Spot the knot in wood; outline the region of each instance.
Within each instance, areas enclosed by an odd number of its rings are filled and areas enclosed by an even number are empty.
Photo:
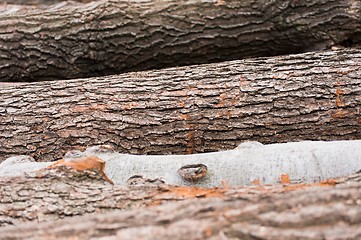
[[[178,169],[178,174],[184,179],[188,181],[193,182],[200,180],[206,176],[207,174],[208,169],[206,165],[202,164],[188,164],[190,165],[185,165]]]

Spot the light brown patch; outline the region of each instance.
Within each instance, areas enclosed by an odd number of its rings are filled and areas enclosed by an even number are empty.
[[[344,90],[338,88],[337,90],[336,88],[336,95],[343,95],[344,94]]]
[[[342,97],[337,96],[336,99],[336,106],[339,107],[344,107],[345,105],[344,101],[343,101]]]
[[[220,93],[219,99],[219,103],[215,106],[218,107],[224,107],[226,103],[226,99],[227,97],[226,93],[222,93],[221,95]]]
[[[191,119],[190,114],[181,114],[180,116],[181,120],[186,121],[185,126],[189,131],[186,134],[187,145],[186,154],[190,154],[194,153],[195,149],[195,136],[194,125],[187,122]]]
[[[99,158],[91,156],[85,156],[87,157],[82,157],[73,159],[69,161],[65,161],[64,159],[60,160],[49,166],[49,168],[53,168],[59,166],[68,166],[74,169],[75,170],[82,170],[95,169],[103,171],[105,167],[105,161],[104,161]]]
[[[228,107],[232,107],[238,104],[239,102],[239,93],[229,92],[231,93],[224,93],[220,94],[219,99],[219,103],[214,106],[218,108]]]
[[[141,105],[138,103],[130,102],[130,103],[122,105],[121,108],[123,110],[130,110],[134,108],[138,107]]]
[[[209,238],[210,237],[213,235],[213,229],[210,227],[206,227],[203,232],[205,237]]]
[[[190,119],[190,115],[188,114],[181,114],[180,116],[181,120],[185,120],[186,121]]]
[[[192,130],[188,132],[187,131],[186,137],[187,135],[187,148],[186,152],[187,154],[191,154],[194,153],[195,149],[195,132],[196,131]],[[190,127],[191,129],[191,125],[187,125]]]
[[[282,175],[281,173],[280,179],[280,183],[283,184],[290,184],[291,182],[288,174],[287,173],[283,173]]]
[[[178,196],[186,198],[194,198],[213,197],[224,197],[224,190],[216,188],[206,188],[190,187],[186,187],[170,186],[169,191],[176,194]]]
[[[338,183],[336,179],[328,179],[323,181],[322,181],[318,184],[321,186],[334,186]]]
[[[338,88],[337,90],[336,88],[336,106],[339,107],[344,107],[345,105],[344,101],[342,97],[342,96],[344,93],[344,91],[343,90]]]
[[[334,120],[335,119],[343,118],[349,114],[349,111],[342,109],[338,109],[334,111],[333,112],[331,116]]]
[[[73,137],[77,137],[85,135],[83,134],[85,133],[81,130],[75,129],[63,129],[65,130],[61,130],[57,132],[58,136],[64,138]]]
[[[93,169],[101,171],[104,175],[104,178],[108,181],[113,184],[113,183],[106,175],[104,170],[105,168],[105,161],[97,157],[91,156],[86,156],[84,157],[76,158],[69,161],[65,161],[64,159],[57,161],[48,167],[49,168],[56,168],[60,166],[66,166],[78,171],[81,171]]]
[[[309,187],[327,187],[334,186],[337,184],[337,180],[333,179],[327,179],[327,180],[316,183],[307,184],[303,183],[299,184],[292,184],[284,186],[283,187],[283,191],[286,192],[302,189]]]
[[[340,86],[345,85],[345,82],[341,82],[337,81],[336,84],[336,86]]]
[[[241,76],[240,75],[239,81],[240,79],[239,84],[241,86],[248,86],[250,83],[250,81],[245,78]]]
[[[177,106],[180,108],[184,108],[185,106],[185,102],[183,101],[181,101],[177,103]]]
[[[257,179],[252,181],[253,184],[259,186],[260,184],[260,179],[259,178]]]
[[[219,6],[224,5],[225,1],[223,0],[215,0],[217,1],[213,4],[216,6]]]

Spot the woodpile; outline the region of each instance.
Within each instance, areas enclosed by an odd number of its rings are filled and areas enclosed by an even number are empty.
[[[347,176],[328,178],[318,182],[295,182],[291,175],[281,174],[278,184],[266,185],[256,179],[248,186],[231,186],[225,178],[219,186],[207,188],[198,185],[212,170],[206,162],[178,166],[176,175],[189,183],[182,185],[169,184],[161,178],[133,175],[122,185],[116,184],[107,173],[107,163],[105,156],[110,149],[122,154],[150,155],[203,154],[234,149],[244,141],[256,141],[263,144],[294,142],[310,140],[319,141],[361,140],[361,1],[292,0],[212,0],[208,1],[194,0],[101,0],[87,1],[35,0],[6,0],[0,3],[0,175],[0,239],[290,239],[361,239],[361,172],[353,165]],[[351,167],[352,161],[345,157],[343,168]],[[95,145],[109,146],[105,148],[92,148],[92,155],[88,147]],[[25,173],[8,176],[7,170]],[[36,166],[33,171],[26,172],[27,166]],[[357,151],[350,150],[351,158]]]

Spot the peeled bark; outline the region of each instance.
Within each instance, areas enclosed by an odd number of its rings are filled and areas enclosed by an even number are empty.
[[[134,70],[141,70],[188,64],[237,59],[255,56],[265,56],[325,49],[335,45],[342,45],[346,46],[361,42],[361,9],[359,1],[350,0],[340,1],[318,0],[287,1],[251,0],[243,1],[235,0],[225,1],[221,0],[203,1],[150,0],[144,1],[114,0],[101,0],[82,5],[70,4],[31,11],[25,13],[16,9],[6,10],[0,17],[0,81],[34,81],[104,75]]]
[[[35,83],[34,84],[4,85],[0,91],[0,159],[4,160],[7,156],[23,154],[32,156],[38,161],[48,161],[61,158],[67,150],[75,148],[81,149],[85,146],[104,144],[112,145],[117,152],[140,154],[179,154],[215,151],[234,148],[242,141],[258,141],[262,143],[287,142],[306,140],[352,140],[361,138],[361,112],[360,108],[361,82],[361,49],[344,50],[236,61],[205,65],[174,68],[86,79]]]
[[[312,183],[349,175],[361,169],[361,139],[351,141],[331,141],[327,142],[317,141],[310,141],[291,143],[263,145],[258,142],[246,142],[239,145],[236,149],[232,150],[198,154],[182,155],[142,155],[120,154],[115,152],[108,146],[101,145],[88,148],[83,152],[77,151],[69,151],[62,160],[56,162],[56,164],[66,165],[94,166],[103,171],[112,183],[122,186],[129,184],[130,179],[135,182],[147,179],[157,179],[169,185],[207,187],[218,187],[226,180],[230,187],[252,185],[256,182],[263,185],[280,183],[286,176],[288,183]],[[22,155],[9,158],[0,163],[0,177],[7,176],[25,176],[50,166],[55,162],[36,162],[32,157]]]
[[[110,239],[260,239],[359,239],[361,235],[361,210],[360,206],[361,190],[361,177],[360,173],[344,178],[311,185],[258,186],[245,188],[227,189],[207,189],[176,187],[162,184],[158,186],[138,186],[131,188],[119,188],[108,185],[93,171],[77,172],[67,169],[57,169],[57,171],[43,171],[36,177],[9,178],[0,180],[0,212],[3,224],[6,215],[9,222],[17,224],[23,221],[34,221],[36,222],[1,228],[0,239],[96,239],[104,237]],[[91,215],[87,214],[80,217],[69,217],[75,215],[82,215],[88,212],[104,212]],[[131,208],[127,211],[108,211],[114,209],[124,209]],[[138,207],[149,205],[153,207],[145,208]],[[168,202],[184,200],[172,204]],[[165,202],[169,203],[156,206]],[[49,221],[41,223],[37,221]],[[53,219],[66,218],[62,220]],[[198,198],[191,200],[185,199]]]

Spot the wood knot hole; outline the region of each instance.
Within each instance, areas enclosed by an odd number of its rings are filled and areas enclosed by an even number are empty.
[[[208,169],[206,165],[202,164],[188,164],[190,165],[185,165],[178,169],[178,174],[184,179],[188,181],[193,182],[198,181],[204,178],[207,174]]]

